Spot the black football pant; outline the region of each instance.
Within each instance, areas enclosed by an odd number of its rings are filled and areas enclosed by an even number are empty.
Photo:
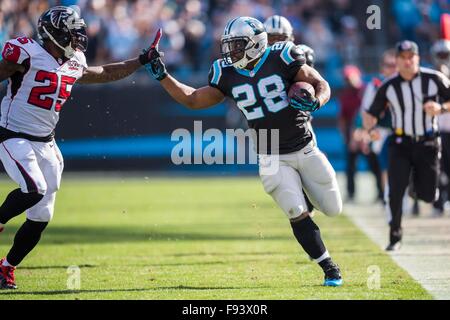
[[[414,191],[417,198],[426,202],[433,202],[436,196],[436,192],[438,185],[439,163],[438,154],[440,146],[437,138],[431,138],[426,141],[413,141],[412,138],[391,136],[389,142],[389,163],[388,172],[389,194],[389,203],[392,216],[390,221],[391,231],[397,231],[401,229],[402,208],[402,200],[411,178],[414,185]]]

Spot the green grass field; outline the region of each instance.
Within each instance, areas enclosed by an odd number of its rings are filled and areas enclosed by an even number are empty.
[[[310,261],[296,242],[287,219],[282,212],[264,192],[257,178],[234,178],[194,179],[168,178],[124,179],[116,178],[80,179],[66,178],[58,195],[54,219],[46,230],[40,243],[16,271],[18,291],[0,291],[0,300],[5,299],[431,299],[430,295],[359,230],[344,216],[329,218],[316,213],[315,220],[321,228],[324,240],[335,260],[341,267],[345,283],[341,288],[322,288],[323,274],[319,267]],[[0,234],[0,256],[5,255],[12,241],[14,233],[25,218],[23,214],[10,222],[4,233]],[[79,266],[81,270],[81,289],[76,291],[67,290],[67,266]],[[381,271],[381,289],[371,291],[367,285],[368,274],[367,267],[377,265]],[[0,195],[2,199],[14,186],[5,176],[0,183]]]

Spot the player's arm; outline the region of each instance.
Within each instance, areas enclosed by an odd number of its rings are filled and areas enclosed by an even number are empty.
[[[0,60],[0,82],[1,82],[11,77],[14,73],[19,72],[23,73],[25,71],[25,67],[19,64],[14,63],[6,60]]]
[[[161,28],[157,33],[155,39],[152,44],[143,55],[141,55],[143,63],[148,60],[148,63],[144,63],[145,67],[152,77],[159,81],[163,87],[169,94],[174,99],[181,104],[191,109],[205,109],[221,102],[224,98],[224,94],[218,89],[211,86],[207,86],[197,89],[189,86],[180,82],[170,75],[169,75],[161,58],[162,54],[158,50],[159,41],[162,35]]]
[[[180,82],[171,76],[172,75],[167,74],[160,82],[163,87],[169,94],[173,99],[187,107],[191,109],[204,109],[215,105],[223,101],[224,97],[223,93],[219,90],[213,87],[209,86],[205,86],[198,89],[191,87]]]
[[[152,54],[155,48],[159,42],[161,35],[161,31],[159,30],[156,36],[154,41],[147,49],[143,50],[143,53],[136,58],[116,63],[107,64],[102,66],[90,67],[85,68],[83,75],[78,81],[80,83],[92,84],[93,83],[103,83],[110,82],[122,79],[130,75],[142,66],[148,64],[153,58]]]
[[[438,99],[440,103],[437,102],[435,98],[429,97],[428,101],[424,105],[424,109],[427,114],[431,116],[435,116],[441,114],[445,112],[449,112],[450,104],[450,80],[443,74],[439,72],[434,75],[434,81],[437,85],[438,89]]]
[[[331,92],[330,86],[326,80],[324,80],[317,70],[305,64],[299,69],[294,79],[295,82],[301,82],[299,81],[310,83],[314,87],[315,91],[315,96],[319,101],[319,107],[322,106],[328,102],[330,98]]]
[[[84,71],[83,76],[77,82],[87,84],[100,83],[105,83],[119,80],[124,78],[130,75],[142,66],[138,58],[136,58],[120,62],[108,64],[100,66],[87,67]]]
[[[29,57],[28,53],[19,46],[13,43],[13,41],[7,41],[4,46],[2,51],[2,55],[0,61],[0,82],[1,82],[11,77],[16,72],[24,73],[26,69],[23,64]]]
[[[312,85],[315,91],[315,97],[308,91],[304,89],[303,96],[299,96],[291,97],[289,102],[291,106],[300,110],[308,112],[314,112],[326,103],[330,98],[331,91],[328,84],[319,73],[319,72],[306,64],[306,58],[304,52],[299,47],[294,45],[292,42],[288,42],[282,50],[281,57],[285,64],[284,67],[287,77],[293,82],[306,82]]]

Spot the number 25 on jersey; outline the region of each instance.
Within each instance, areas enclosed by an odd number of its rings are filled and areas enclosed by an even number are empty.
[[[54,106],[56,112],[60,112],[63,104],[70,95],[71,89],[76,80],[76,78],[63,75],[59,76],[55,73],[41,70],[37,72],[34,80],[39,83],[43,83],[47,85],[33,87],[27,102],[37,107],[49,110]],[[58,95],[56,98],[55,95],[58,91]]]

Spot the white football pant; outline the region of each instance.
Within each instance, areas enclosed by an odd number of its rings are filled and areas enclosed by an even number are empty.
[[[275,201],[290,219],[294,219],[298,217],[303,213],[308,211],[306,202],[302,191],[302,187],[316,209],[329,216],[335,216],[341,213],[342,209],[342,200],[337,181],[335,171],[324,154],[318,149],[312,140],[308,145],[299,151],[293,153],[278,155],[259,155],[259,173],[265,190]]]
[[[47,143],[30,141],[26,139],[18,138],[13,138],[5,141],[0,144],[0,158],[7,173],[20,187],[23,193],[38,192],[44,196],[41,201],[31,208],[28,209],[26,213],[28,219],[38,222],[49,222],[53,216],[56,193],[60,185],[63,168],[63,158],[59,149],[54,140]]]

